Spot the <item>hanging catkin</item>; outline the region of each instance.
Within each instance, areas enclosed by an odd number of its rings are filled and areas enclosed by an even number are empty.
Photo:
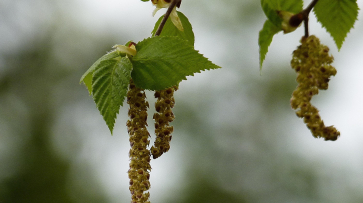
[[[319,39],[313,35],[307,38],[303,37],[301,40],[301,45],[293,53],[293,58],[291,61],[291,66],[297,73],[297,79],[298,85],[291,98],[291,107],[296,110],[296,115],[301,118],[303,118],[307,126],[311,131],[313,136],[317,138],[322,137],[326,140],[336,140],[340,134],[334,126],[326,126],[320,117],[318,109],[311,104],[311,100],[314,95],[318,94],[319,90],[324,90],[328,89],[328,84],[330,77],[335,75],[337,71],[331,64],[333,61],[333,57],[329,55],[329,49],[327,46],[321,45]]]
[[[131,79],[129,87],[129,90],[127,94],[127,102],[130,106],[128,114],[130,119],[127,121],[127,125],[129,134],[129,139],[131,147],[129,154],[130,160],[130,168],[128,172],[129,177],[130,181],[130,187],[129,187],[132,197],[132,203],[149,203],[149,192],[145,192],[150,188],[150,182],[149,182],[151,166],[150,165],[150,151],[146,148],[149,144],[149,139],[150,135],[146,127],[147,125],[147,108],[150,106],[146,100],[145,92],[141,89],[136,87]]]
[[[157,98],[155,105],[156,112],[153,117],[155,121],[155,129],[156,139],[153,146],[151,148],[151,152],[155,160],[157,158],[170,149],[170,142],[172,137],[171,133],[173,132],[173,127],[168,124],[173,121],[175,117],[172,111],[175,103],[174,95],[174,91],[178,90],[177,89],[177,86],[172,87],[164,90],[159,91],[155,91],[155,98]]]

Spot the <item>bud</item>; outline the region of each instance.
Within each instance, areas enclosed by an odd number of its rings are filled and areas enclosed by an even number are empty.
[[[175,26],[181,31],[183,31],[184,30],[180,19],[178,16],[176,9],[176,7],[180,7],[180,4],[174,7],[169,17]],[[155,10],[154,10],[152,15],[155,16],[156,12],[162,8],[168,8],[170,6],[171,2],[171,0],[152,0],[153,5],[157,6],[156,7]]]
[[[133,42],[132,42],[128,45],[130,46],[120,45],[114,45],[113,48],[115,48],[119,53],[126,54],[129,56],[135,56],[137,52],[136,53],[136,49],[135,45],[137,45]]]
[[[290,12],[284,11],[277,11],[278,14],[282,20],[282,22],[281,26],[285,34],[295,31],[301,24],[301,23],[303,20],[303,14],[301,13],[296,14],[296,15]]]

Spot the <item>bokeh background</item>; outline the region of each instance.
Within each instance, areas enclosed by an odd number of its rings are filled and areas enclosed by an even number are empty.
[[[195,48],[215,63],[224,68],[198,74],[181,83],[176,95],[174,133],[170,151],[151,163],[151,203],[244,203],[301,202],[320,203],[363,202],[363,97],[362,90],[363,60],[362,13],[339,53],[329,34],[317,23],[314,14],[310,16],[310,31],[321,39],[322,43],[328,45],[335,58],[334,65],[339,73],[331,80],[328,91],[322,91],[313,100],[326,124],[336,126],[342,135],[335,143],[313,138],[301,119],[297,118],[289,103],[290,96],[296,86],[295,73],[289,66],[292,51],[299,45],[299,41],[304,32],[302,27],[288,35],[279,34],[274,37],[261,74],[259,70],[258,34],[266,18],[260,7],[260,2],[255,0],[208,0],[190,1],[184,0],[180,9],[191,20],[196,38]],[[149,37],[155,22],[166,11],[161,9],[155,17],[150,16],[154,8],[151,3],[138,0],[51,0],[0,0],[0,203],[119,203],[130,202],[127,173],[129,144],[126,126],[127,114],[127,105],[121,108],[112,137],[85,86],[79,84],[80,77],[97,59],[111,49],[114,44],[123,44],[131,39],[136,42]],[[153,92],[147,92],[150,104],[154,103]],[[363,0],[358,0],[359,7],[363,7]],[[149,124],[154,123],[150,117]],[[311,1],[305,1],[305,6]]]

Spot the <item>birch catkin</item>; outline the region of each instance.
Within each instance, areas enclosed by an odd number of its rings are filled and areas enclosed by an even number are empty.
[[[174,120],[175,117],[172,111],[175,103],[174,95],[174,91],[178,90],[177,89],[177,86],[172,87],[164,90],[159,91],[155,91],[155,96],[157,99],[155,106],[156,112],[153,117],[155,121],[155,129],[156,139],[153,146],[151,148],[151,152],[154,159],[159,157],[170,149],[170,142],[172,138],[173,126],[168,125]]]
[[[329,55],[329,48],[321,44],[318,38],[313,35],[307,38],[303,37],[301,40],[301,45],[293,53],[293,58],[291,61],[291,66],[297,73],[297,79],[298,85],[291,98],[291,107],[296,110],[296,115],[301,118],[303,118],[305,123],[312,133],[313,136],[317,138],[322,137],[326,140],[336,140],[341,133],[333,126],[326,126],[320,116],[318,109],[311,104],[311,100],[314,95],[318,94],[319,90],[324,90],[328,89],[328,84],[330,77],[336,75],[337,71],[331,64],[333,61],[333,57]]]
[[[150,188],[150,182],[149,182],[151,166],[150,165],[150,151],[146,148],[149,144],[149,139],[150,135],[146,127],[147,125],[147,109],[149,106],[148,102],[146,101],[146,97],[145,93],[142,89],[138,88],[134,85],[133,81],[131,79],[129,87],[129,90],[127,94],[127,102],[130,106],[128,114],[130,119],[127,121],[127,125],[129,134],[129,139],[131,147],[129,154],[130,160],[130,168],[128,172],[129,177],[130,181],[130,187],[129,187],[132,197],[132,203],[149,203],[149,192],[145,192]]]

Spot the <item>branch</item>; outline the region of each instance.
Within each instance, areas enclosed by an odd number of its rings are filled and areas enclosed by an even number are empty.
[[[313,0],[306,9],[305,9],[302,11],[308,15],[319,0]]]
[[[304,21],[305,33],[305,37],[309,37],[309,28],[308,30],[309,15],[311,11],[314,7],[318,1],[319,0],[313,0],[306,9],[302,10],[301,12],[294,15],[290,18],[289,22],[290,26],[294,27],[298,27],[301,23],[303,21]]]
[[[309,6],[300,13],[303,14],[305,30],[305,36],[306,38],[309,37],[309,30],[308,26],[309,18],[308,18],[311,11],[319,0],[314,0],[308,5]]]
[[[308,38],[309,36],[309,25],[308,27],[309,22],[308,24],[309,20],[307,16],[304,20],[305,34],[305,38]]]
[[[181,0],[172,0],[172,1],[169,7],[168,8],[167,12],[165,14],[163,19],[162,20],[162,21],[159,26],[154,36],[158,36],[160,35],[165,24],[167,20],[175,6],[180,6]]]

